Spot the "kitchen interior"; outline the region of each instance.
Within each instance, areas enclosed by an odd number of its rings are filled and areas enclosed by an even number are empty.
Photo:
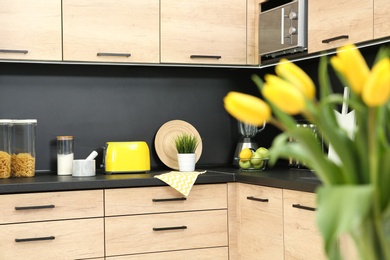
[[[0,179],[0,207],[5,210],[0,215],[0,234],[7,247],[0,252],[0,259],[120,259],[302,259],[325,259],[313,211],[294,213],[286,204],[296,200],[315,208],[315,188],[322,184],[309,169],[292,169],[287,160],[280,160],[273,166],[268,165],[264,171],[242,171],[232,164],[239,137],[238,122],[224,110],[223,99],[230,90],[261,96],[250,76],[272,74],[280,57],[291,59],[317,82],[319,56],[335,54],[336,48],[348,42],[356,44],[371,67],[379,47],[390,44],[390,29],[386,19],[390,6],[387,0],[351,1],[347,3],[312,1],[237,0],[204,2],[163,0],[133,1],[90,0],[79,3],[75,0],[38,1],[34,3],[7,0],[0,3],[0,23],[10,25],[0,29],[0,92],[3,98],[0,107],[0,119],[36,119],[35,140],[35,176],[23,178],[15,177]],[[207,172],[198,177],[187,198],[153,176],[174,170],[162,161],[156,151],[155,137],[162,125],[173,120],[182,120],[194,126],[201,136],[202,152],[195,169]],[[145,141],[149,149],[150,171],[106,174],[104,168],[104,148],[107,142]],[[74,159],[84,159],[93,151],[99,151],[96,160],[96,175],[88,177],[61,176],[57,174],[57,136],[73,136]],[[269,124],[253,138],[259,147],[270,147],[273,140],[281,131]],[[342,93],[343,87],[331,73],[334,91]],[[153,230],[154,225],[186,227],[172,230]],[[270,197],[268,206],[259,205],[258,197]],[[175,200],[161,203],[151,202],[158,196]],[[124,30],[132,31],[130,38],[122,37]],[[24,205],[28,210],[15,210]],[[111,44],[113,49],[103,49]]]

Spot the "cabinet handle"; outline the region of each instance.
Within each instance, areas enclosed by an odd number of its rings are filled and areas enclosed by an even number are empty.
[[[322,40],[322,43],[330,43],[330,42],[342,39],[347,39],[350,37],[347,35],[341,35],[339,36],[327,39]]]
[[[153,228],[153,231],[161,231],[172,230],[176,230],[187,229],[187,226],[176,226],[172,227],[165,227],[157,228]]]
[[[12,50],[4,49],[0,49],[0,53],[16,53],[27,54],[28,52],[28,50]]]
[[[53,240],[56,238],[53,236],[50,236],[46,237],[41,237],[27,238],[23,238],[19,239],[17,238],[16,237],[15,242],[25,242],[42,241],[49,240]]]
[[[129,57],[132,55],[129,53],[103,53],[99,52],[98,54],[97,52],[97,56],[108,56],[123,57]]]
[[[270,200],[266,199],[258,198],[252,196],[248,196],[247,199],[250,200],[262,202],[267,202]]]
[[[194,59],[201,58],[199,59],[206,58],[217,59],[221,59],[222,57],[223,56],[215,55],[190,55],[191,60],[192,59]]]
[[[292,204],[292,207],[311,211],[316,211],[316,208],[305,206],[298,204]]]
[[[42,209],[55,208],[55,205],[51,205],[53,204],[49,205],[45,205],[31,206],[15,207],[15,210],[27,210]]]
[[[187,199],[185,197],[181,197],[179,198],[173,198],[157,199],[152,199],[153,202],[160,202],[175,201],[183,201]]]

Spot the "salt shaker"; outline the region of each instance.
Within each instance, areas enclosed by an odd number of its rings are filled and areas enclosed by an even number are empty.
[[[74,157],[73,146],[73,136],[57,136],[57,174],[60,175],[72,175],[72,170]]]

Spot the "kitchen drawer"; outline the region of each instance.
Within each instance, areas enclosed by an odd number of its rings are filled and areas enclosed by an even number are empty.
[[[155,259],[162,260],[184,260],[182,259],[191,260],[228,260],[228,247],[218,247],[216,248],[210,248],[189,250],[173,251],[169,252],[155,253],[144,254],[132,255],[113,257],[107,257],[106,260],[157,260]]]
[[[105,223],[106,255],[109,256],[176,250],[199,248],[228,246],[227,221],[227,210],[213,210],[211,211],[202,211],[184,212],[160,214],[139,215],[133,216],[105,217]]]
[[[100,257],[104,257],[104,227],[103,218],[95,218],[91,219],[85,219],[61,221],[53,221],[29,223],[18,224],[0,225],[0,238],[1,244],[0,259],[37,259],[41,260],[46,259],[74,259]],[[16,243],[16,239],[26,239],[20,241]]]
[[[80,191],[58,192],[38,193],[1,195],[0,198],[0,224],[37,221],[53,220],[77,218],[92,217],[98,217],[103,216],[103,190],[91,190],[89,191]]]
[[[194,185],[188,197],[186,198],[170,186],[156,187],[117,189],[111,189],[105,190],[105,215],[109,216],[133,214],[156,213],[184,211],[197,210],[220,209],[227,209],[227,184],[211,184],[209,185]]]

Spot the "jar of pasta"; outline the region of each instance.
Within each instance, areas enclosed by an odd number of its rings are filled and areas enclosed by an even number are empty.
[[[27,119],[23,120],[12,120],[11,133],[11,177],[31,177],[35,175],[35,139],[37,120],[35,119]]]
[[[2,119],[0,119],[0,178],[9,178],[11,174],[11,153],[10,134],[11,124],[12,120]]]

